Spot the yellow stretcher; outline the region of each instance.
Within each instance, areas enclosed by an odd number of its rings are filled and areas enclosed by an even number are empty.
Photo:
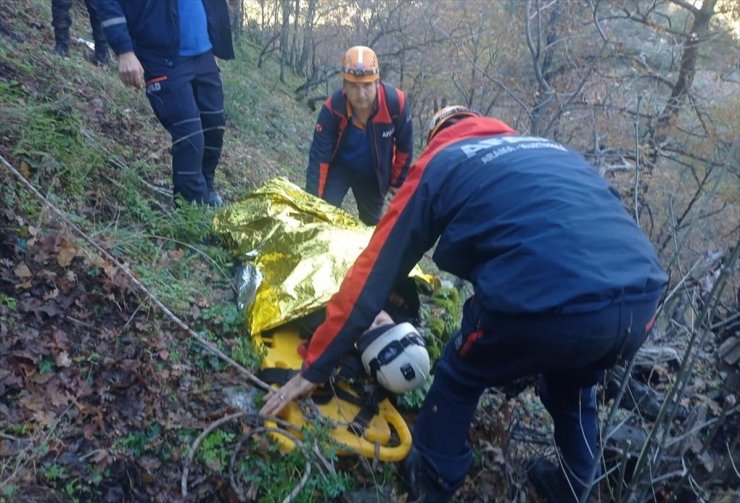
[[[360,454],[369,458],[377,458],[382,461],[391,462],[399,461],[406,457],[411,446],[411,435],[407,425],[400,413],[387,398],[378,403],[378,412],[368,423],[361,436],[354,433],[348,426],[360,411],[360,406],[334,395],[327,402],[316,405],[321,415],[337,423],[329,435],[342,447],[340,455]],[[253,336],[258,348],[264,348],[265,354],[260,368],[300,369],[303,359],[298,352],[298,348],[304,341],[300,336],[297,328],[287,325],[283,327]],[[309,424],[311,419],[306,419],[297,403],[293,402],[280,413],[281,418],[299,427],[289,432],[301,439],[300,427]],[[273,433],[272,437],[280,446],[281,450],[288,451],[294,448],[294,442],[287,437],[278,433]],[[348,386],[340,383],[343,392],[359,397],[357,393]],[[266,421],[266,426],[277,426],[272,422]]]

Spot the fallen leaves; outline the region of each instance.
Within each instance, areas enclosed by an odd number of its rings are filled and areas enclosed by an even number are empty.
[[[57,262],[59,266],[65,268],[69,266],[77,255],[78,255],[78,251],[73,242],[67,239],[63,239],[60,245],[59,250],[57,257]]]

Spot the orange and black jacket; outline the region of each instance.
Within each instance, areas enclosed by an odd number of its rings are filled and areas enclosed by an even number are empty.
[[[595,312],[615,302],[651,298],[667,284],[667,277],[648,238],[635,223],[616,192],[582,156],[548,139],[518,135],[507,125],[493,118],[468,118],[439,132],[427,146],[377,225],[369,243],[348,272],[340,288],[327,305],[325,322],[315,331],[309,345],[302,372],[303,377],[315,383],[327,381],[342,356],[353,350],[353,345],[383,307],[397,278],[405,277],[426,251],[435,246],[433,259],[439,268],[473,284],[477,308],[464,313],[460,329],[491,329],[488,313],[527,316],[539,313],[572,313]]]
[[[384,196],[390,187],[399,188],[406,178],[412,157],[412,123],[409,107],[403,92],[388,84],[380,83],[377,94],[376,109],[366,125],[370,133],[373,159],[378,185],[379,195]],[[350,109],[346,94],[340,89],[327,99],[323,105],[317,121],[309,154],[309,162],[306,175],[306,191],[322,198],[330,169],[338,169],[333,162],[341,145],[345,131],[350,119]]]

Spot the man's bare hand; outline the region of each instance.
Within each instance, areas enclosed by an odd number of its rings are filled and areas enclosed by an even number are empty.
[[[309,381],[297,374],[279,389],[271,391],[268,395],[267,400],[261,409],[260,414],[267,416],[277,416],[290,402],[299,397],[311,393],[318,385]]]
[[[119,55],[118,60],[118,66],[119,76],[125,85],[141,89],[145,87],[144,72],[142,65],[134,53],[135,52],[128,52]]]

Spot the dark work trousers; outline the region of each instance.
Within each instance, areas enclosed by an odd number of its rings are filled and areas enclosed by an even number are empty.
[[[54,30],[55,38],[55,43],[60,44],[69,45],[70,41],[70,29],[72,21],[70,10],[72,5],[73,0],[52,0],[51,4],[52,8],[52,26]],[[98,17],[97,12],[96,0],[84,0],[89,16],[93,39],[97,51],[103,52],[107,52],[107,44],[104,31]]]
[[[225,123],[223,90],[218,67],[211,51],[198,56],[180,58],[172,68],[153,70],[145,66],[146,92],[155,115],[172,137],[172,175],[174,195],[183,197],[186,201],[202,203],[207,201],[209,191],[213,190],[214,174],[221,155]]]
[[[377,178],[374,173],[370,176],[353,172],[351,168],[341,165],[332,165],[329,170],[324,190],[323,199],[335,206],[340,207],[349,189],[351,188],[358,207],[358,214],[361,221],[367,225],[376,225],[380,218],[384,202],[384,196],[379,193]]]
[[[574,495],[573,502],[583,493],[595,457],[598,453],[597,411],[594,385],[603,378],[604,371],[620,360],[631,358],[645,340],[653,318],[660,293],[641,296],[639,301],[622,300],[594,313],[515,315],[473,315],[472,298],[466,302],[461,331],[446,345],[435,369],[434,380],[414,428],[414,446],[421,453],[425,480],[433,487],[426,489],[438,498],[433,501],[447,501],[462,483],[472,463],[472,451],[465,440],[481,394],[488,387],[505,384],[518,377],[541,374],[540,398],[553,419],[555,442],[559,450],[561,464]]]

